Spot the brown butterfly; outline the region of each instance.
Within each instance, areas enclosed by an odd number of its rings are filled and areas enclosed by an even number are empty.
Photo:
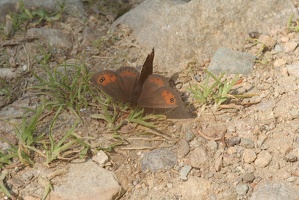
[[[136,69],[132,67],[123,67],[115,71],[109,70],[104,70],[93,75],[91,81],[97,86],[104,92],[112,97],[117,100],[123,102],[129,102],[133,105],[138,105],[145,108],[174,108],[182,106],[182,101],[177,91],[170,87],[169,84],[168,79],[160,75],[152,74],[153,70],[154,48],[151,53],[148,55],[140,74]]]

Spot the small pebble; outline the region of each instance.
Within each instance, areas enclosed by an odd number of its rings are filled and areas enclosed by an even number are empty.
[[[276,42],[271,36],[267,35],[259,35],[261,36],[257,39],[267,47],[271,49],[273,48],[276,43]]]
[[[96,155],[92,157],[92,160],[96,162],[101,166],[104,166],[106,162],[110,159],[109,158],[105,152],[101,150],[96,154]]]
[[[288,162],[296,162],[298,159],[296,156],[290,153],[288,154],[283,158]]]
[[[247,184],[241,184],[236,186],[236,191],[238,195],[246,195],[249,189],[249,188]]]
[[[251,139],[247,138],[241,138],[241,142],[240,145],[246,148],[250,148],[248,149],[254,148],[255,144],[254,146],[254,143]]]
[[[245,183],[249,183],[254,182],[252,181],[256,178],[255,177],[252,173],[246,173],[243,177],[243,179]]]
[[[256,158],[256,154],[254,150],[250,149],[245,149],[243,155],[243,159],[245,163],[252,163]]]
[[[189,179],[187,177],[187,176],[190,171],[191,171],[192,167],[188,165],[185,165],[180,171],[180,179],[185,180]]]
[[[214,152],[216,151],[218,147],[217,143],[213,140],[210,140],[207,144],[207,148]]]
[[[284,48],[285,52],[291,52],[295,50],[298,44],[295,42],[287,42],[284,44]]]
[[[262,151],[258,154],[257,158],[254,163],[255,163],[256,166],[262,168],[266,167],[271,162],[272,158],[271,154],[267,151]]]
[[[237,151],[235,147],[230,147],[227,149],[227,153],[231,155],[232,154],[236,153]]]
[[[187,131],[186,134],[186,140],[189,142],[194,139],[195,135],[190,131]]]
[[[229,147],[230,146],[234,146],[239,144],[241,140],[241,138],[237,137],[233,137],[235,138],[230,138],[227,143]]]
[[[283,48],[280,44],[276,44],[274,48],[274,51],[279,52],[283,52]]]
[[[286,64],[286,60],[282,59],[277,59],[278,60],[275,60],[273,65],[275,66],[273,67],[280,67]]]

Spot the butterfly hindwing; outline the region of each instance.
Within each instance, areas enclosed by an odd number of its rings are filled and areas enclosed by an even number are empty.
[[[153,92],[158,89],[162,87],[163,86],[169,86],[169,84],[168,79],[160,75],[154,74],[150,75],[149,75],[147,79],[143,85],[142,90],[144,90],[146,92]]]
[[[168,86],[163,86],[152,92],[149,92],[145,90],[143,90],[138,100],[138,105],[145,108],[174,108],[179,107],[182,105],[182,101],[179,95],[176,90]]]

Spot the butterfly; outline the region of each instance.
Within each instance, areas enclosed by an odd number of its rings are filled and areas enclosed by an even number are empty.
[[[115,71],[109,70],[104,70],[94,74],[90,80],[101,90],[118,101],[125,102],[123,103],[129,102],[133,105],[137,105],[144,108],[173,108],[180,107],[183,103],[177,91],[169,86],[168,79],[161,75],[153,74],[154,48],[151,53],[147,56],[146,60],[143,65],[141,72],[136,69],[132,67],[123,67]]]

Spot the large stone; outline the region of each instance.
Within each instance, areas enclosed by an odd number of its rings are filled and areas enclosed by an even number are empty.
[[[292,14],[297,12],[293,4],[288,0],[284,1],[274,0],[254,0],[249,2],[246,0],[224,1],[212,0],[192,0],[188,2],[176,0],[146,0],[141,4],[125,14],[114,22],[113,30],[120,24],[127,24],[132,30],[134,35],[141,46],[150,49],[155,47],[156,53],[155,61],[161,70],[165,71],[172,70],[172,72],[179,71],[186,66],[188,62],[196,60],[200,63],[210,58],[218,48],[222,46],[228,48],[240,50],[243,46],[249,33],[255,31],[265,34],[281,26],[285,26],[287,18]]]
[[[226,73],[237,74],[248,74],[252,71],[254,63],[255,57],[255,56],[245,52],[241,52],[225,48],[219,48],[215,53],[208,68],[209,71],[215,74],[220,74],[224,72]]]
[[[119,184],[113,172],[107,170],[98,166],[90,160],[89,162],[77,164],[71,164],[68,173],[65,178],[60,185],[54,185],[54,191],[50,193],[50,199],[71,200],[94,199],[111,200],[121,196],[124,192],[122,188]]]

